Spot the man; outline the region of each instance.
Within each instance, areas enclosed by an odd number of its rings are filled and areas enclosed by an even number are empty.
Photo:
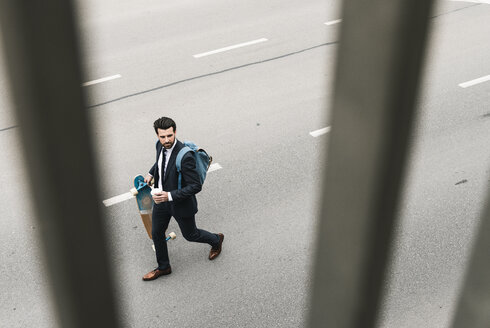
[[[184,147],[183,143],[176,139],[176,124],[171,118],[163,117],[154,121],[154,128],[159,140],[156,144],[156,162],[145,178],[145,182],[149,183],[153,177],[155,186],[162,190],[153,195],[154,204],[152,218],[152,236],[155,247],[158,267],[142,277],[144,281],[153,280],[163,275],[171,274],[171,267],[169,261],[167,245],[165,239],[165,233],[172,215],[176,220],[184,238],[189,241],[208,244],[212,247],[208,259],[213,260],[220,254],[224,237],[223,233],[215,234],[196,228],[195,215],[198,209],[195,195],[203,188],[196,170],[196,160],[193,152],[187,152],[182,159],[181,166],[182,182],[181,189],[178,189],[178,175],[176,165],[177,154]]]

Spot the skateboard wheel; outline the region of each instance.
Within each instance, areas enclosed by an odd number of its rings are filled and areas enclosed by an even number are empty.
[[[170,232],[172,233],[169,233],[169,237],[171,237],[171,239],[175,239],[177,237],[175,233],[174,232]]]
[[[131,188],[133,189],[130,189],[131,194],[134,196],[135,196],[139,193],[138,192],[136,188]]]

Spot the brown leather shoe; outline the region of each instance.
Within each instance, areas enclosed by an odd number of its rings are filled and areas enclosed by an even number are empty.
[[[158,268],[150,272],[143,276],[142,280],[147,281],[154,280],[163,275],[167,275],[171,273],[171,268],[170,266],[166,269],[162,270],[158,269]]]
[[[224,235],[222,233],[218,233],[219,238],[219,242],[217,246],[212,247],[212,248],[209,254],[209,260],[213,260],[220,255],[222,248],[222,244],[224,239]]]

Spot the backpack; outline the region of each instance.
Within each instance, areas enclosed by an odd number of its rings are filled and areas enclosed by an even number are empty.
[[[184,141],[184,147],[178,152],[176,160],[176,164],[178,175],[178,189],[181,189],[181,181],[182,177],[181,170],[181,165],[182,159],[185,154],[190,151],[194,152],[196,160],[196,167],[198,174],[200,178],[201,184],[203,183],[206,177],[207,172],[212,161],[212,157],[208,155],[206,151],[200,148],[192,142]]]

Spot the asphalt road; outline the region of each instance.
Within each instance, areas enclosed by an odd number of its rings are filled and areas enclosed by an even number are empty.
[[[179,139],[195,141],[210,152],[222,168],[210,173],[199,196],[198,226],[226,234],[223,253],[215,262],[207,261],[208,247],[186,243],[174,221],[169,228],[180,236],[169,247],[173,274],[149,283],[141,281],[141,276],[155,267],[154,254],[132,199],[104,208],[122,321],[126,327],[303,327],[306,318],[310,284],[311,256],[314,246],[321,172],[327,164],[320,160],[328,142],[328,133],[313,138],[309,133],[329,126],[329,105],[340,22],[325,24],[340,19],[339,2],[287,0],[230,3],[225,1],[97,1],[79,1],[80,29],[85,55],[85,82],[112,76],[110,80],[85,87],[88,94],[103,201],[129,191],[132,177],[149,169],[154,158],[153,120],[164,115],[176,119]],[[463,88],[458,85],[490,74],[490,5],[470,2],[442,1],[434,13],[429,52],[421,91],[418,122],[413,134],[410,167],[400,212],[396,250],[386,286],[386,298],[380,327],[448,327],[489,182],[490,152],[490,81]],[[49,297],[49,285],[45,277],[25,171],[3,65],[0,65],[0,183],[6,187],[0,201],[0,327],[54,327],[56,318]],[[236,45],[244,46],[203,56],[194,56]]]

